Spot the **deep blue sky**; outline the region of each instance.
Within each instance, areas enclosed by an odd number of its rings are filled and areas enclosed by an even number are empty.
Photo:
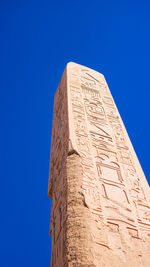
[[[0,106],[1,112],[1,163],[2,167],[1,176],[1,224],[0,267],[47,267],[50,263],[50,239],[49,235],[50,207],[50,201],[47,197],[51,130],[52,122],[53,97],[63,71],[67,62],[72,61],[92,68],[104,74],[120,112],[147,178],[150,183],[149,168],[150,139],[149,135],[150,127],[149,111],[150,103],[150,1],[111,1],[103,0],[91,1],[87,0],[73,1],[28,0],[14,1],[0,0],[0,35],[1,39],[0,46],[0,96],[1,102]]]

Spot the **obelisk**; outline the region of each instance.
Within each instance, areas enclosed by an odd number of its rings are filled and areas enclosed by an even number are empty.
[[[104,77],[103,75],[89,68],[70,62],[66,67],[55,95],[54,103],[53,124],[51,144],[50,169],[49,184],[48,194],[52,199],[50,231],[52,239],[51,267],[133,267],[150,267],[150,189],[125,128]]]

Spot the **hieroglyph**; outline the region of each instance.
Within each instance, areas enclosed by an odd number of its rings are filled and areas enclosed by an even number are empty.
[[[78,267],[85,266],[94,267],[106,266],[110,267],[123,266],[150,267],[150,190],[147,182],[126,131],[107,84],[103,75],[89,68],[73,63],[68,63],[65,70],[55,95],[54,106],[50,164],[49,189],[49,196],[53,198],[51,212],[50,234],[52,235],[52,244],[51,267]]]

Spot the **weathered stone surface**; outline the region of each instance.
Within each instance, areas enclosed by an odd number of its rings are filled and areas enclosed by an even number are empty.
[[[68,63],[55,94],[51,151],[49,185],[49,196],[53,198],[52,202],[50,232],[52,236],[52,246],[51,267],[79,267],[83,266],[92,267],[97,267],[104,266],[109,267],[150,266],[150,190],[147,182],[133,148],[120,116],[103,75],[86,67],[73,63]]]

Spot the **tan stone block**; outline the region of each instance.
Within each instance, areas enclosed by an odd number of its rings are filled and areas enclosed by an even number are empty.
[[[89,68],[70,62],[66,67],[55,95],[54,104],[53,123],[51,149],[49,182],[48,195],[53,198],[52,203],[50,233],[52,236],[52,246],[51,267],[83,267],[81,266],[98,267],[102,266],[109,267],[150,266],[150,190],[148,184],[122,121],[107,84],[103,75]]]

